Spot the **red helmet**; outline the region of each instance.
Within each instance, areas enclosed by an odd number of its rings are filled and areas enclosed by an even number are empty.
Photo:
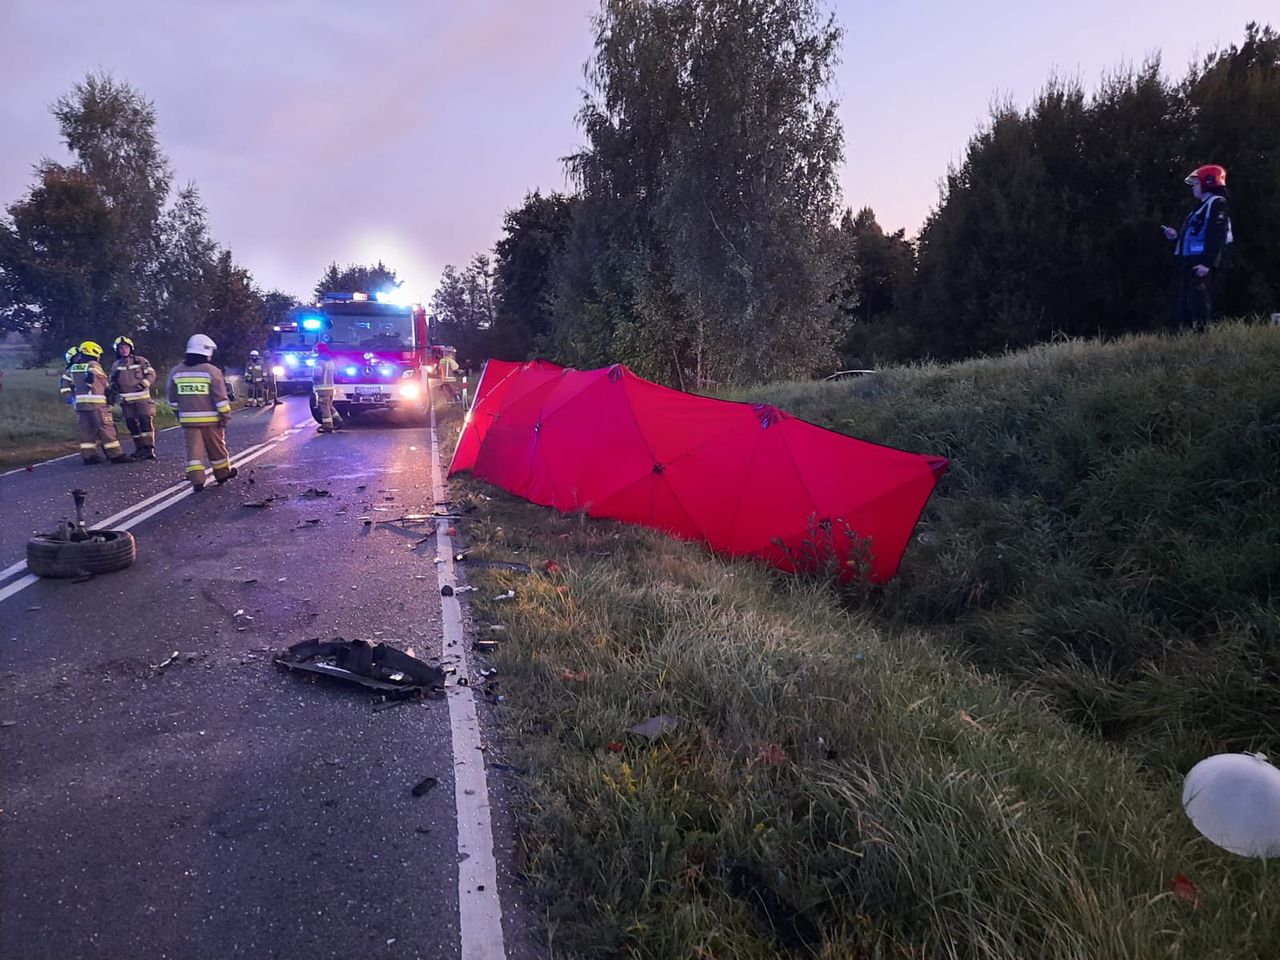
[[[330,351],[328,344],[323,342],[318,342],[314,348],[314,353],[321,355],[327,355]]]
[[[1199,183],[1203,189],[1219,189],[1226,186],[1227,171],[1224,167],[1215,164],[1201,165],[1185,178],[1185,183],[1192,185]]]

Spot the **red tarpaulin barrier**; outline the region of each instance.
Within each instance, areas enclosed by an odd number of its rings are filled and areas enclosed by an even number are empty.
[[[468,471],[536,504],[653,527],[683,538],[700,540],[726,554],[759,557],[786,570],[809,569],[835,558],[850,578],[863,569],[872,581],[883,582],[895,575],[910,535],[948,460],[913,454],[842,435],[799,420],[774,407],[725,401],[682,393],[642,379],[622,365],[581,372],[542,361],[519,363],[488,361],[448,472]]]

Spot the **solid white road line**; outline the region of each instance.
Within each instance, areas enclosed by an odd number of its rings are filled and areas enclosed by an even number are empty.
[[[195,490],[185,481],[124,510],[101,522],[102,528],[151,504],[150,508],[117,525],[112,529],[127,530],[193,494]],[[297,431],[299,427],[294,427],[277,436],[232,455],[232,463],[238,467],[249,463],[275,448],[277,443]],[[29,574],[0,589],[0,603],[37,581],[39,577]],[[20,565],[11,566],[8,570],[25,568],[25,560]]]
[[[454,654],[458,660],[454,686],[447,689],[454,763],[455,799],[458,846],[458,884],[460,948],[462,960],[499,960],[506,957],[494,850],[490,801],[475,700],[470,684],[469,660],[464,642],[460,603],[456,595],[441,598],[443,627],[441,658]],[[446,524],[437,522],[437,586],[456,586],[452,539]],[[432,404],[430,428],[433,499],[439,503],[448,497],[442,472],[435,412]],[[465,678],[468,685],[458,685]]]

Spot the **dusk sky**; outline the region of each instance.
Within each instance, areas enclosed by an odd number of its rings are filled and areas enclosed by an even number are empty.
[[[561,159],[583,143],[575,122],[598,0],[372,0],[362,4],[324,0],[0,0],[6,52],[0,63],[0,204],[7,206],[27,192],[33,165],[43,156],[66,160],[48,106],[92,68],[105,68],[155,100],[160,138],[180,183],[195,181],[209,210],[212,232],[263,285],[306,296],[327,263],[387,261],[417,294],[428,295],[445,263],[461,264],[499,239],[503,214],[531,190],[567,190]],[[938,196],[938,182],[998,97],[1025,104],[1052,72],[1081,77],[1090,88],[1103,72],[1161,50],[1167,73],[1180,78],[1191,60],[1242,37],[1247,20],[1267,21],[1268,2],[1182,0],[1054,3],[839,0],[828,5],[846,31],[834,94],[842,103],[846,161],[840,173],[844,205],[873,207],[882,225],[914,234]]]

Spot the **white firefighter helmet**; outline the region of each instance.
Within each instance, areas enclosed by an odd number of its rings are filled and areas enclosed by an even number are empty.
[[[249,356],[252,358],[256,358],[260,357],[259,351],[255,349],[250,351]]]
[[[190,337],[186,345],[185,352],[189,354],[196,354],[211,358],[216,346],[215,342],[209,337],[203,334],[197,334]]]

